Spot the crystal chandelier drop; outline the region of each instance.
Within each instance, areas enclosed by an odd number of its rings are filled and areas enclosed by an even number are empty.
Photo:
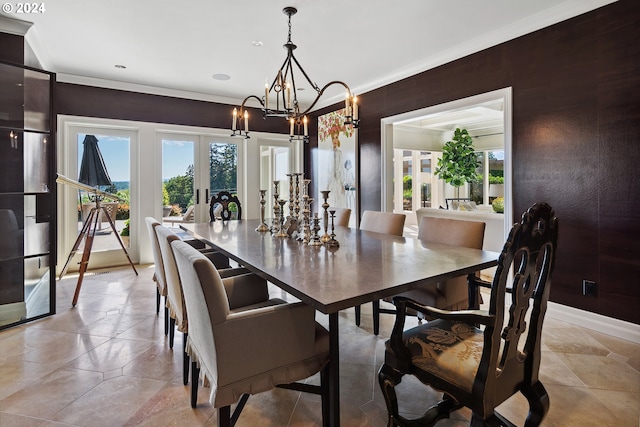
[[[248,100],[253,98],[260,103],[264,118],[278,117],[286,119],[289,124],[289,141],[300,140],[308,143],[308,121],[307,114],[315,106],[326,89],[334,85],[341,85],[346,89],[345,102],[345,119],[344,124],[359,128],[357,99],[346,83],[339,81],[331,81],[321,88],[316,84],[312,82],[308,75],[295,57],[293,52],[297,47],[291,40],[291,17],[298,12],[295,7],[287,7],[283,9],[283,13],[288,16],[288,35],[287,42],[283,46],[287,51],[287,57],[270,85],[267,79],[265,86],[265,94],[261,97],[251,95],[245,98],[239,108],[234,108],[232,121],[231,136],[249,138],[249,117],[245,105]],[[317,94],[316,98],[306,110],[300,111],[297,95],[296,78],[301,74]]]

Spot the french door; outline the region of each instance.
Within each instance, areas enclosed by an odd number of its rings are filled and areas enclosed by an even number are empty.
[[[230,138],[217,136],[179,133],[163,133],[158,135],[162,148],[162,187],[163,219],[170,223],[176,223],[171,220],[171,216],[181,216],[183,221],[196,222],[209,221],[209,202],[213,194],[225,190],[238,195],[242,199],[239,189],[239,184],[242,180],[239,175],[241,167],[238,161],[240,154],[241,146]]]

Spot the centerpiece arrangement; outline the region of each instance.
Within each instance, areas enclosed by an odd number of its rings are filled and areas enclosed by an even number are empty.
[[[311,206],[314,201],[309,195],[309,189],[310,179],[301,179],[302,173],[285,174],[289,177],[289,216],[285,214],[284,206],[288,201],[280,196],[280,180],[273,180],[274,190],[273,196],[274,200],[272,209],[273,215],[270,227],[265,221],[265,195],[268,190],[260,190],[260,217],[261,223],[256,229],[257,233],[270,231],[274,237],[291,238],[311,246],[318,246],[325,245],[329,247],[339,247],[339,242],[335,240],[334,225],[335,210],[331,210],[328,201],[330,190],[321,191],[324,201],[322,205],[323,211],[323,218],[322,218],[324,234],[320,236],[320,218],[317,211],[311,214]],[[331,221],[331,233],[329,233],[329,217]]]

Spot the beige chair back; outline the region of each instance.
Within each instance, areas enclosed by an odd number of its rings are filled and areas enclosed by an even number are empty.
[[[380,212],[365,210],[363,213],[359,229],[363,230],[393,235],[402,236],[406,217],[404,214],[400,214],[387,212]]]
[[[154,261],[155,271],[155,279],[160,296],[167,296],[166,280],[163,263],[157,236],[155,229],[156,227],[162,224],[152,217],[146,217],[145,220],[151,244]]]
[[[482,249],[485,227],[485,222],[430,217],[424,216],[419,224],[418,239],[426,242],[446,244],[454,246],[459,246],[477,249]]]
[[[418,239],[428,243],[437,243],[478,249],[482,249],[484,237],[485,223],[481,222],[453,219],[429,217],[424,216],[419,224]],[[467,276],[459,276],[435,284],[437,291],[434,295],[433,300],[421,301],[432,305],[438,308],[454,310],[468,308],[468,291]]]
[[[334,221],[335,226],[349,226],[349,222],[351,213],[351,209],[345,208],[335,208],[331,207],[330,210],[335,210],[335,214]]]
[[[171,242],[181,239],[172,231],[166,227],[160,225],[155,227],[163,264],[164,268],[167,291],[167,306],[169,310],[170,317],[175,319],[178,331],[188,334],[188,323],[182,287],[180,280],[174,255],[171,248]]]

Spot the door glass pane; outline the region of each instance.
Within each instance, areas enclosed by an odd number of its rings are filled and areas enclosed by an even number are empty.
[[[403,197],[403,210],[407,211],[411,211],[412,209],[413,192],[412,188],[413,182],[413,171],[411,155],[412,155],[411,151],[406,151],[405,149],[404,153],[405,157],[403,161],[402,191]],[[407,153],[409,157],[407,159]]]
[[[212,195],[224,190],[237,195],[237,144],[227,143],[211,142],[209,146],[209,158],[210,162],[209,166],[210,174],[210,191]]]
[[[129,245],[130,180],[130,140],[128,136],[106,135],[77,133],[79,181],[119,197],[120,201],[107,198],[101,201],[101,208],[98,212],[99,216],[98,227],[92,247],[92,252],[115,250],[122,250],[111,226],[109,219],[114,223],[115,231],[122,239],[125,246]],[[80,232],[84,223],[89,217],[90,213],[96,209],[95,194],[82,190],[78,190],[78,231]],[[100,168],[99,156],[103,160],[104,168]],[[104,180],[104,171],[110,179]]]
[[[490,204],[496,197],[504,197],[504,150],[499,150],[497,151],[491,151],[488,153],[489,163],[489,200]]]
[[[470,195],[471,201],[475,202],[478,205],[482,204],[484,199],[484,183],[482,177],[484,177],[485,161],[484,152],[477,152],[476,154],[478,165],[476,172],[480,178],[475,182],[470,183]]]
[[[180,216],[185,214],[190,206],[194,204],[193,196],[194,192],[194,156],[195,144],[193,141],[174,139],[162,139],[162,169],[163,191],[163,217],[172,216]]]

